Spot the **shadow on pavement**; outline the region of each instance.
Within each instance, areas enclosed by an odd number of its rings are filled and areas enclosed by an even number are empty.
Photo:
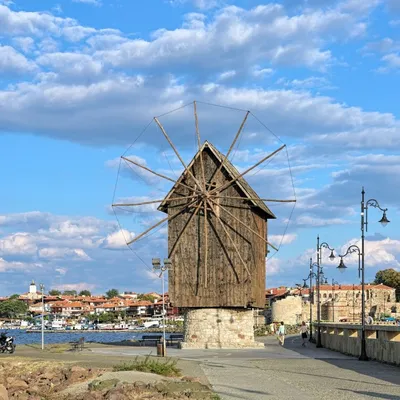
[[[266,392],[254,390],[241,388],[235,387],[231,385],[230,386],[226,385],[220,385],[219,383],[218,387],[218,394],[222,395],[226,395],[230,397],[231,398],[233,397],[241,399],[246,399],[250,398],[246,395],[248,394],[269,395],[271,394]],[[232,389],[236,391],[243,392],[245,397],[241,396],[237,394],[236,395],[231,393],[232,392],[227,392],[219,389],[220,388],[227,388]]]
[[[357,357],[347,356],[335,351],[325,348],[317,349],[315,345],[309,342],[306,347],[302,347],[301,344],[292,340],[284,345],[287,349],[309,357],[319,361],[328,363],[342,369],[350,370],[362,375],[364,375],[383,381],[389,382],[396,385],[400,385],[400,367],[386,364],[371,360],[372,361],[359,361]],[[374,383],[374,385],[383,385],[385,384]],[[304,372],[299,372],[299,374],[308,374]],[[337,378],[331,376],[330,378],[335,379]],[[398,398],[400,400],[400,395]]]
[[[392,395],[388,395],[374,392],[366,391],[362,391],[343,389],[339,389],[341,390],[365,396],[369,396],[375,398],[383,399],[396,400],[400,400],[400,396]]]

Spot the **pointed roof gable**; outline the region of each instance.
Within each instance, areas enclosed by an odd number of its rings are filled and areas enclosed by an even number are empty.
[[[259,197],[256,193],[243,177],[240,177],[235,183],[245,195],[242,199],[248,198],[250,203],[261,211],[266,215],[266,219],[276,219],[276,217],[268,207],[262,200],[250,200],[251,199],[259,199]],[[199,156],[201,152],[203,152],[208,148],[220,163],[222,163],[225,157],[225,156],[210,143],[206,140],[203,145],[188,165],[188,169],[192,168],[193,164]],[[186,174],[182,173],[177,182],[171,189],[163,201],[157,209],[161,211],[166,212],[168,208],[167,201],[175,191],[178,185],[184,178]],[[227,159],[224,163],[223,168],[226,172],[233,180],[240,175],[239,171],[235,168],[231,162]]]

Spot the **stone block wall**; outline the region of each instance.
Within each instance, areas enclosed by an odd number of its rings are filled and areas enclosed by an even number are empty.
[[[224,308],[203,308],[201,309],[190,309],[186,311],[184,329],[184,340],[181,344],[181,348],[245,348],[264,347],[263,343],[255,342],[254,337],[254,319],[253,310]]]
[[[301,323],[302,320],[304,320],[303,306],[303,302],[301,296],[289,296],[287,297],[276,301],[272,303],[272,321],[278,322],[282,321],[286,324],[291,325],[295,325]]]

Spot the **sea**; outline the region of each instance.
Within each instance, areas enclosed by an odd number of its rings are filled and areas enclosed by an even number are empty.
[[[49,344],[66,343],[76,341],[83,337],[85,342],[106,343],[119,342],[129,340],[139,340],[144,335],[156,335],[161,333],[153,332],[149,333],[130,331],[93,331],[67,332],[48,332],[44,331],[44,340],[45,344]],[[41,331],[29,333],[19,329],[20,330],[11,330],[3,331],[9,336],[14,336],[16,345],[33,344],[41,343]],[[166,333],[166,338],[169,338],[170,333]]]

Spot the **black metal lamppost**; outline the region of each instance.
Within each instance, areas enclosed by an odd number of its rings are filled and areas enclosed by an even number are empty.
[[[387,219],[386,214],[387,208],[382,208],[376,199],[370,199],[365,202],[365,192],[363,187],[361,192],[362,196],[361,203],[361,249],[355,245],[350,246],[347,250],[345,255],[341,256],[341,260],[338,268],[341,272],[345,271],[346,267],[343,262],[343,257],[351,253],[358,252],[359,258],[359,269],[358,267],[359,276],[361,272],[362,296],[361,300],[362,306],[362,325],[361,348],[361,354],[358,360],[368,361],[366,350],[365,323],[365,243],[364,245],[365,238],[365,234],[368,230],[368,207],[371,206],[377,208],[383,212],[382,218],[379,221],[384,228],[390,221]]]
[[[345,254],[339,255],[340,261],[338,268],[341,273],[345,272],[347,268],[343,261],[343,258],[350,254],[354,253],[358,253],[358,268],[359,278],[361,273],[362,285],[361,316],[362,331],[361,342],[361,353],[359,359],[363,361],[369,361],[366,352],[366,348],[365,325],[365,318],[364,285],[364,269],[361,263],[362,253],[360,249],[357,245],[350,245],[347,250]]]
[[[335,321],[335,289],[335,285],[339,285],[339,283],[333,279],[332,280],[332,318],[334,323]]]
[[[318,326],[317,341],[316,348],[322,348],[321,337],[321,330],[320,326],[321,318],[321,313],[320,290],[320,281],[322,269],[321,265],[322,261],[322,249],[325,248],[331,251],[329,258],[332,262],[335,258],[334,249],[329,246],[326,242],[320,243],[320,239],[318,234],[317,239],[317,322]],[[325,284],[327,281],[325,278]]]
[[[309,342],[313,342],[312,330],[313,326],[312,321],[312,306],[314,302],[314,293],[312,284],[312,280],[313,278],[317,278],[317,274],[314,271],[314,267],[316,267],[318,263],[313,263],[311,257],[310,259],[309,274],[307,278],[303,279],[304,283],[303,288],[307,288],[307,286],[306,281],[309,280],[309,291],[310,311],[310,333]]]

